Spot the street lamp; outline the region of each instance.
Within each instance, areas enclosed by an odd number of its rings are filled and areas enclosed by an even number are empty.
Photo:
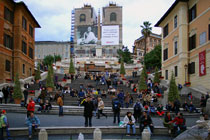
[[[185,71],[185,84],[187,81],[187,71],[188,65],[186,64],[184,65]]]

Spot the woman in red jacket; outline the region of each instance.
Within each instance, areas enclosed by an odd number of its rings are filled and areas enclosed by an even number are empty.
[[[170,122],[171,123],[175,123],[174,126],[174,130],[176,130],[178,134],[182,131],[185,131],[186,129],[186,124],[185,126],[186,120],[184,118],[182,113],[178,113],[178,116],[174,118],[175,119]]]

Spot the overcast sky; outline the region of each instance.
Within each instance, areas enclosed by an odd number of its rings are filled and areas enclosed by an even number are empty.
[[[123,44],[131,49],[134,44],[134,40],[141,36],[141,30],[140,25],[142,25],[144,21],[148,21],[152,23],[152,31],[155,33],[160,34],[161,32],[159,28],[153,27],[168,9],[172,4],[176,0],[115,0],[111,1],[107,0],[23,0],[28,7],[42,28],[36,29],[36,33],[35,40],[38,41],[70,41],[71,17],[71,10],[74,8],[81,8],[85,4],[89,4],[94,7],[96,12],[98,12],[98,8],[102,13],[102,7],[107,6],[111,2],[116,2],[116,4],[123,7]],[[21,1],[17,0],[15,1]]]

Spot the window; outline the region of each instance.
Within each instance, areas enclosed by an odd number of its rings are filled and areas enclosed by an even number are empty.
[[[23,16],[22,19],[22,28],[26,30],[27,32],[27,22],[25,18]]]
[[[32,38],[33,36],[33,28],[30,24],[29,26],[29,33]]]
[[[81,14],[80,17],[80,22],[85,22],[86,21],[86,17],[85,14]]]
[[[174,54],[176,55],[178,51],[178,45],[177,47],[178,44],[176,40],[174,43]]]
[[[23,74],[25,74],[25,64],[21,65],[23,66],[22,69]]]
[[[168,48],[164,49],[164,59],[163,57],[164,61],[168,59]]]
[[[164,27],[163,32],[163,37],[166,37],[168,34],[168,24]]]
[[[168,80],[168,70],[165,70],[165,79]]]
[[[200,45],[204,44],[206,41],[206,32],[202,32],[200,35]]]
[[[189,11],[189,22],[190,22],[196,18],[196,5],[194,5]]]
[[[30,46],[29,48],[29,56],[32,60],[33,58],[33,50]]]
[[[11,72],[10,71],[10,62],[11,61],[7,60],[5,62],[5,71]]]
[[[4,7],[4,19],[10,22],[11,23],[13,23],[14,19],[14,13],[6,7]]]
[[[188,73],[190,74],[194,74],[195,72],[195,62],[190,62],[192,63],[188,64]]]
[[[196,48],[196,34],[192,36],[189,38],[189,51]]]
[[[174,28],[177,28],[177,14],[174,18]]]
[[[22,43],[22,52],[26,54],[27,54],[27,46],[25,42],[23,40]]]
[[[4,34],[4,46],[10,49],[13,49],[13,37],[10,36],[6,34]]]
[[[116,12],[115,14],[114,12],[110,14],[110,22],[113,21],[117,21],[117,17]]]
[[[174,68],[175,73],[175,77],[179,76],[178,75],[178,67],[176,65]]]

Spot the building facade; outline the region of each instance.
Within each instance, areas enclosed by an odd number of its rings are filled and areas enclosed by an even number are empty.
[[[17,3],[12,0],[1,0],[0,5],[0,59],[1,63],[0,68],[1,73],[0,76],[0,83],[8,82],[9,81],[14,80],[14,76],[18,73],[20,78],[25,78],[31,76],[34,72],[34,56],[35,32],[35,28],[40,28],[40,26],[25,4],[23,2],[19,2]]]
[[[74,32],[74,57],[75,67],[80,70],[85,71],[107,71],[106,64],[114,65],[118,64],[118,57],[117,50],[122,49],[122,7],[111,3],[107,6],[102,8],[102,14],[100,14],[100,9],[97,15],[94,9],[91,5],[84,5],[84,7],[74,9],[75,13]],[[102,21],[101,19],[102,16]]]
[[[208,0],[176,0],[173,4],[168,10],[156,24],[155,27],[162,27],[162,74],[167,81],[170,77],[172,72],[173,72],[176,78],[177,83],[184,84],[189,81],[193,87],[200,86],[209,89],[210,78],[210,61],[206,61],[210,59],[210,8],[210,4]]]
[[[135,54],[136,59],[141,60],[143,60],[145,43],[145,39],[144,36],[141,36],[141,37],[135,40],[134,42],[133,51],[134,56]],[[151,33],[149,37],[147,38],[146,43],[146,53],[148,53],[154,49],[155,47],[156,46],[161,44],[161,35],[156,34],[152,33]]]
[[[42,62],[41,61],[46,57],[44,56],[50,55],[54,56],[55,55],[60,55],[62,60],[69,59],[70,57],[70,42],[68,41],[64,42],[48,41],[36,41],[35,44],[35,57],[36,61]]]

